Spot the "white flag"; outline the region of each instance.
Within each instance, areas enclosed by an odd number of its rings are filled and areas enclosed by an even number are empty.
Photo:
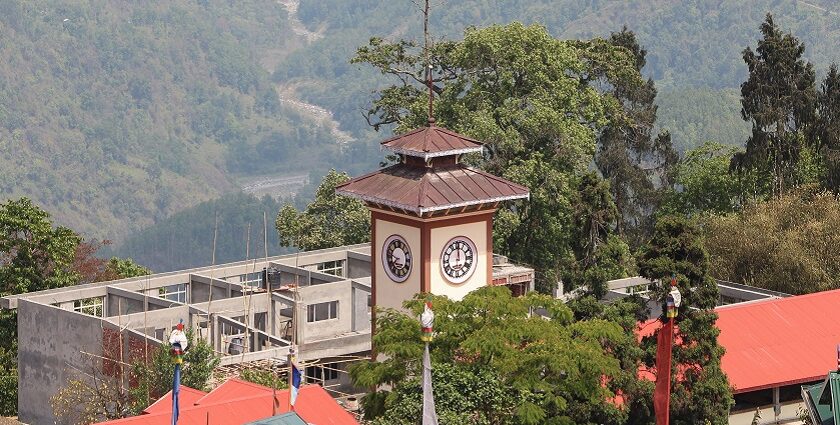
[[[432,373],[428,344],[425,344],[425,348],[423,360],[423,408],[422,425],[438,425],[438,419],[435,408],[433,393],[431,371]]]

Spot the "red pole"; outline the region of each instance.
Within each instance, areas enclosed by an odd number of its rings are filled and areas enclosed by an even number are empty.
[[[681,303],[681,296],[677,288],[676,274],[672,274],[671,283],[671,290],[666,298],[666,316],[669,318],[658,334],[656,365],[657,373],[654,394],[654,408],[656,420],[656,425],[669,425],[672,365],[672,354],[674,330],[674,321]]]
[[[656,419],[656,425],[669,425],[671,380],[671,365],[674,319],[672,316],[660,331],[657,343],[657,354],[656,365],[657,371],[656,384],[654,394],[654,408]]]

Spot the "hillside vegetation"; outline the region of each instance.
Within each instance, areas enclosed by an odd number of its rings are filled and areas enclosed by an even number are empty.
[[[840,40],[840,16],[831,11],[830,1],[728,0],[702,0],[689,2],[670,0],[593,1],[559,0],[467,0],[446,3],[432,10],[430,25],[435,38],[462,38],[465,27],[517,21],[542,24],[556,37],[570,39],[605,37],[625,25],[634,32],[648,52],[644,74],[654,79],[663,95],[658,99],[662,128],[672,129],[674,144],[682,150],[693,148],[709,139],[728,144],[743,144],[749,128],[740,118],[736,89],[746,79],[747,69],[741,57],[743,49],[754,41],[756,30],[767,12],[773,13],[783,27],[801,39],[808,48],[806,55],[822,76],[830,63],[834,49]],[[383,79],[372,68],[351,66],[348,62],[357,46],[364,45],[371,36],[380,36],[390,40],[405,38],[420,40],[422,14],[411,1],[382,2],[374,0],[345,1],[339,0],[302,0],[299,10],[300,19],[312,28],[326,28],[325,36],[307,48],[296,51],[274,73],[275,80],[320,78],[321,84],[312,84],[299,94],[304,98],[333,110],[344,126],[360,132],[368,127],[358,114],[371,102],[371,90],[383,87]]]
[[[53,213],[58,221],[91,236],[114,239],[200,201],[212,198],[237,187],[234,176],[302,170],[332,160],[322,157],[335,151],[324,126],[282,106],[267,73],[260,65],[261,56],[285,47],[289,39],[286,11],[274,1],[248,0],[233,2],[118,2],[90,1],[0,2],[0,134],[0,199],[28,196]]]

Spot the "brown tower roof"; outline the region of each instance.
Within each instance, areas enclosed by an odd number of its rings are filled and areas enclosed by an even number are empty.
[[[424,159],[474,152],[481,152],[483,143],[476,140],[437,126],[430,125],[394,137],[381,142],[381,146],[398,154],[420,157]]]
[[[337,187],[335,191],[339,194],[420,214],[449,209],[516,199],[529,198],[528,188],[484,172],[460,165],[441,167],[414,167],[398,164],[351,180]]]

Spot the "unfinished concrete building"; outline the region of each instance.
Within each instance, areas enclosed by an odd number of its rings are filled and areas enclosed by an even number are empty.
[[[306,381],[320,383],[338,398],[355,392],[345,371],[347,364],[368,357],[371,343],[371,260],[369,243],[152,275],[143,277],[75,286],[6,297],[2,298],[2,308],[18,310],[19,418],[26,423],[54,423],[49,400],[68,379],[96,358],[109,373],[128,379],[117,369],[145,356],[167,338],[173,326],[182,321],[208,342],[221,357],[220,372],[234,376],[242,369],[257,365],[283,371],[294,334],[298,348],[298,359],[306,365]],[[493,284],[512,285],[514,291],[523,292],[533,288],[533,269],[509,264],[504,257],[494,256]]]

